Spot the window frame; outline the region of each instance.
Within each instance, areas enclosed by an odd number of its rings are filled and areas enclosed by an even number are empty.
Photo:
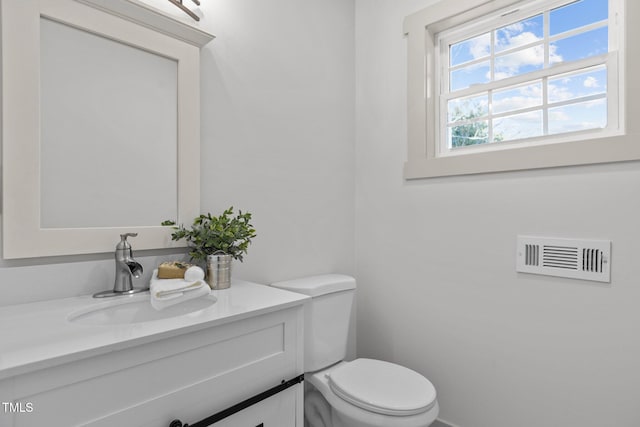
[[[626,0],[608,0],[617,3],[611,9],[618,11],[617,15],[611,15],[609,21],[610,46],[618,46],[607,54],[608,80],[607,102],[614,108],[608,108],[608,128],[572,132],[532,138],[460,148],[443,152],[440,135],[443,128],[443,117],[438,115],[440,99],[440,80],[438,70],[442,70],[439,37],[443,34],[451,33],[462,24],[469,24],[469,29],[458,30],[468,35],[479,34],[477,26],[484,22],[484,30],[488,30],[487,22],[497,23],[495,16],[513,13],[505,18],[505,22],[513,22],[536,13],[541,7],[531,0],[459,0],[455,2],[439,2],[405,18],[404,30],[407,41],[407,114],[408,159],[404,169],[405,179],[410,179],[587,164],[633,160],[640,159],[640,144],[633,141],[637,133],[625,125],[624,115],[639,110],[640,104],[632,97],[625,97],[625,75],[640,75],[640,67],[631,52],[636,47],[625,45],[625,40],[640,36],[640,31],[625,25],[629,20],[629,11],[640,17],[640,9]],[[565,0],[546,1],[543,8],[553,8],[569,3]],[[565,63],[550,67],[559,70]],[[584,63],[594,60],[588,57]]]

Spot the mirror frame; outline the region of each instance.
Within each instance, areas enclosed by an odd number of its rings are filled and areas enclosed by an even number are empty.
[[[190,223],[200,210],[200,101],[199,96],[200,62],[200,47],[137,21],[72,0],[1,0],[2,36],[2,155],[3,175],[2,190],[3,258],[7,259],[112,252],[122,233],[137,232],[138,236],[132,243],[136,250],[165,248],[185,245],[170,241],[170,228],[154,224],[128,227],[64,228],[40,228],[40,88],[40,21],[43,17],[175,60],[178,64],[177,136],[178,172],[177,218],[171,218],[180,223]],[[111,0],[129,7],[139,5],[136,0]],[[144,15],[152,8],[144,7],[137,11]]]

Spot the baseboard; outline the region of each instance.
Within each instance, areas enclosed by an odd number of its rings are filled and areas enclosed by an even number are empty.
[[[455,425],[448,423],[443,420],[439,419],[438,419],[429,427],[459,427]]]

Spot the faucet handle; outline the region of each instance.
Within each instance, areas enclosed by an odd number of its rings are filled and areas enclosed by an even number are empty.
[[[128,237],[135,237],[139,234],[137,233],[123,233],[125,234],[120,234],[121,240],[116,246],[116,250],[131,249],[131,246],[127,240]]]

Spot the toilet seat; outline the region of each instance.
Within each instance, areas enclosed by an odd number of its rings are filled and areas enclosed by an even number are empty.
[[[400,416],[416,415],[429,410],[436,404],[436,390],[430,381],[418,373],[405,367],[384,361],[362,358],[340,365],[327,374],[328,383],[332,391],[342,399],[360,408],[383,415]]]

